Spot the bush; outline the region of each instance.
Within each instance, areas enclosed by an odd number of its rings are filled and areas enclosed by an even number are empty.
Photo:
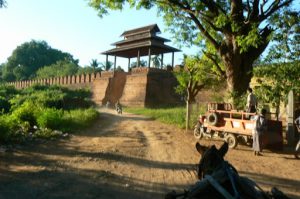
[[[91,92],[87,89],[81,89],[73,90],[55,85],[51,86],[36,85],[28,88],[23,91],[24,96],[28,99],[34,100],[42,106],[52,108],[68,110],[82,108],[88,108],[94,105],[90,99],[91,97]]]
[[[49,89],[45,88],[43,87],[45,86],[39,86],[38,85],[24,89],[20,95],[16,95],[14,98],[10,100],[11,104],[13,104],[13,109],[20,106],[26,101],[30,100],[35,102],[35,104],[37,104],[42,107],[56,108],[59,109],[63,108],[63,102],[64,98],[66,95],[63,91],[58,88],[60,87],[49,87]]]
[[[82,108],[89,108],[95,104],[90,100],[91,98],[91,94],[90,90],[86,89],[82,89],[72,90],[64,88],[63,87],[63,92],[66,94],[63,100],[64,102],[64,109],[67,110]]]
[[[95,105],[91,100],[91,93],[88,89],[84,89],[70,90],[70,89],[57,86],[34,85],[34,86],[24,89],[19,95],[15,95],[11,100],[10,98],[10,104],[12,104],[12,109],[15,109],[20,106],[25,102],[29,100],[33,101],[37,104],[42,107],[54,108],[59,109],[69,110],[81,108],[89,108]]]
[[[0,97],[0,114],[3,113],[1,114],[6,113],[8,113],[11,107],[11,105],[8,100],[1,96]]]
[[[35,125],[36,125],[36,121],[35,112],[37,112],[39,108],[31,101],[26,101],[19,107],[15,109],[12,113],[12,117],[14,117],[16,121],[20,124],[26,122],[28,122],[31,127]]]
[[[88,109],[77,109],[82,108],[91,107],[93,104],[90,99],[91,92],[85,89],[73,90],[57,86],[52,86],[37,85],[18,91],[10,87],[6,87],[0,86],[0,142],[18,142],[23,141],[29,138],[39,137],[46,138],[55,137],[62,133],[61,131],[69,131],[73,132],[79,129],[87,127],[97,118],[98,112],[92,108]],[[36,124],[39,128],[33,128]]]
[[[68,112],[64,112],[63,120],[64,124],[63,122],[64,126],[59,130],[66,131],[76,131],[77,129],[81,129],[90,126],[93,122],[98,116],[99,113],[94,109],[90,108],[91,109],[84,109],[72,110]]]
[[[8,100],[13,97],[20,92],[17,90],[12,86],[4,85],[0,85],[0,96],[4,97]]]
[[[14,139],[18,133],[18,127],[17,123],[14,118],[9,115],[4,115],[0,116],[0,143],[4,143],[9,142],[9,141]]]
[[[40,113],[37,116],[37,123],[39,127],[44,128],[49,128],[54,130],[55,129],[59,129],[62,127],[63,119],[62,121],[63,116],[63,112],[64,111],[51,108],[45,108],[47,109],[42,109]]]
[[[10,131],[10,127],[6,119],[6,116],[0,116],[0,143],[3,142],[5,142],[7,139]]]

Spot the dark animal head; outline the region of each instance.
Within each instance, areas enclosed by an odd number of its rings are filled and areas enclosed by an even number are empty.
[[[196,147],[197,151],[201,154],[201,158],[198,167],[198,172],[197,170],[198,178],[201,180],[206,174],[210,175],[221,167],[223,162],[224,162],[224,159],[223,159],[228,150],[228,145],[225,141],[224,143],[218,150],[214,145],[210,147],[202,146],[198,143],[196,143]]]

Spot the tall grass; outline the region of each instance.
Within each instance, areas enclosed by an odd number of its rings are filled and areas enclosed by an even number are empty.
[[[64,126],[61,127],[61,130],[66,131],[73,131],[73,132],[79,129],[85,128],[89,126],[95,121],[99,114],[99,112],[92,108],[88,108],[90,109],[80,109],[68,111],[65,111],[62,120],[63,118],[63,122]]]
[[[148,116],[149,117],[167,124],[171,124],[176,126],[180,128],[185,128],[186,122],[185,124],[186,112],[186,108],[185,106],[183,107],[163,108],[125,108],[124,110],[131,113]],[[199,114],[203,114],[205,111],[205,107],[200,106],[200,107],[195,108],[195,106],[191,111],[191,115],[190,122],[189,126],[192,127],[195,125],[198,118]]]
[[[186,112],[185,107],[177,107],[173,108],[159,108],[155,109],[145,108],[125,108],[125,111],[128,112],[136,114],[144,115],[167,124],[171,124],[176,126],[180,128],[184,128],[185,126],[185,116]]]

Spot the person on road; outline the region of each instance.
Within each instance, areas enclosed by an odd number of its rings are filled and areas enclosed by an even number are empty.
[[[250,87],[247,89],[248,93],[247,100],[246,109],[248,113],[255,113],[257,109],[257,100],[256,96],[253,93],[251,88]]]
[[[300,114],[295,120],[294,122],[296,126],[298,132],[299,138],[299,140],[297,144],[296,143],[295,152],[295,158],[299,159],[300,149]]]
[[[120,103],[119,102],[118,100],[115,105],[115,108],[118,114],[122,114],[122,107]]]
[[[110,108],[110,101],[107,101],[106,106],[106,108]]]
[[[254,120],[254,124],[252,132],[253,141],[253,145],[254,155],[261,156],[262,148],[262,136],[264,132],[265,132],[267,128],[265,114],[266,116],[266,109],[262,109],[260,114],[259,115],[255,115],[253,119]]]

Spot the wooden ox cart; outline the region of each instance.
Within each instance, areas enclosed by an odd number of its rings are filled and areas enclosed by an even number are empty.
[[[239,143],[243,143],[252,144],[252,131],[254,124],[254,120],[250,119],[256,114],[252,113],[248,113],[241,111],[233,110],[231,104],[227,103],[209,103],[205,115],[200,115],[197,123],[194,129],[194,135],[196,139],[208,138],[213,139],[221,139],[227,142],[230,148],[235,148]],[[262,137],[263,147],[277,150],[281,150],[283,146],[282,127],[282,122],[275,120],[267,119],[267,130]]]

